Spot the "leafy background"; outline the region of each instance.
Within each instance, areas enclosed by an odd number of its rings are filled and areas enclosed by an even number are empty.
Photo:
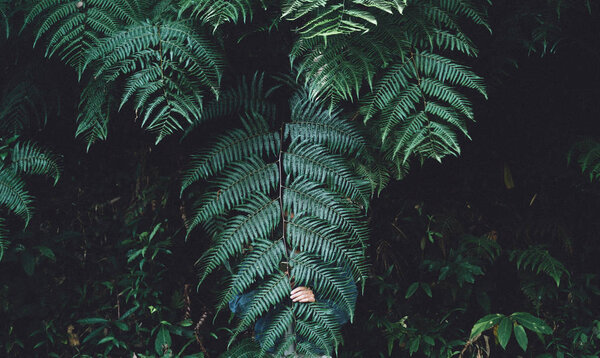
[[[344,342],[337,356],[471,356],[592,357],[598,355],[598,219],[598,143],[595,122],[598,117],[598,7],[589,2],[532,1],[525,4],[494,3],[489,9],[489,30],[466,21],[465,29],[479,49],[478,58],[459,54],[454,60],[467,64],[487,82],[487,98],[469,92],[477,122],[466,122],[470,141],[459,137],[460,157],[446,156],[442,164],[419,155],[393,169],[379,157],[383,173],[404,179],[390,182],[371,202],[367,218],[371,232],[369,255],[371,270],[364,294],[358,298],[353,325],[343,326]],[[140,68],[114,73],[81,73],[83,59],[61,60],[59,51],[47,60],[45,42],[33,47],[38,22],[19,31],[31,6],[27,1],[0,2],[2,44],[0,111],[18,107],[14,112],[2,112],[2,171],[9,170],[17,144],[32,143],[55,154],[62,171],[58,182],[38,176],[23,176],[26,190],[34,199],[35,213],[25,228],[15,209],[3,200],[5,223],[0,274],[1,350],[6,357],[133,356],[217,356],[225,351],[232,327],[227,311],[216,316],[214,310],[226,273],[211,276],[198,288],[196,260],[210,247],[210,238],[200,230],[186,240],[185,224],[192,215],[193,197],[179,196],[179,182],[192,154],[216,132],[235,128],[236,121],[193,123],[202,127],[182,137],[162,135],[183,126],[196,109],[194,97],[182,97],[182,103],[193,103],[172,116],[149,118],[144,125],[148,133],[138,128],[144,119],[144,105],[134,97],[105,124],[106,108],[119,108],[123,88],[136,92],[132,77]],[[293,30],[315,15],[310,7],[288,11],[283,22],[278,7],[266,6],[266,10],[212,17],[196,7],[199,25],[194,25],[223,56],[220,87],[233,89],[242,75],[289,73],[289,53],[304,56]],[[135,11],[136,19],[106,10],[114,26],[93,30],[116,35],[129,22],[157,19],[167,24],[179,24],[182,2],[137,2],[145,10]],[[330,104],[355,114],[357,91],[343,83],[314,89],[328,98]],[[345,31],[378,33],[364,13]],[[189,83],[182,90],[212,96],[209,82]],[[335,47],[353,39],[345,34],[334,34],[327,40]],[[311,76],[310,62],[296,62],[307,78]],[[273,4],[238,1],[239,9]],[[234,352],[250,354],[251,343],[243,342]],[[114,83],[98,83],[103,76],[123,76]],[[303,27],[300,33],[307,38],[320,28]],[[350,70],[368,77],[369,69],[352,66]],[[162,91],[151,95],[169,100],[169,93]],[[150,54],[138,63],[155,63]],[[169,53],[150,45],[159,56]],[[77,9],[78,2],[64,2]],[[398,7],[388,8],[398,16]],[[410,15],[410,4],[402,13]]]

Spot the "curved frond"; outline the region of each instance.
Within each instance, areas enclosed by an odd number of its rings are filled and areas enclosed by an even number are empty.
[[[223,214],[228,210],[241,203],[253,193],[260,192],[266,195],[277,186],[279,176],[277,165],[270,163],[265,163],[261,160],[255,157],[251,157],[243,162],[236,162],[223,171],[221,178],[215,186],[215,190],[210,192],[198,201],[199,208],[196,212],[193,219],[190,223],[191,227],[202,221],[214,216]]]
[[[538,274],[543,273],[551,277],[555,282],[558,288],[562,276],[570,276],[569,272],[562,263],[550,255],[548,251],[539,247],[532,247],[525,250],[512,252],[510,256],[510,260],[515,262],[518,269],[534,271]]]
[[[245,215],[239,215],[227,221],[223,226],[222,230],[218,233],[213,246],[208,250],[204,254],[200,261],[201,273],[200,278],[200,282],[213,270],[221,264],[226,261],[233,258],[242,252],[245,246],[259,242],[268,238],[276,226],[278,222],[280,210],[278,202],[270,199],[264,195],[257,194],[248,203],[238,208]],[[241,278],[243,282],[246,276],[242,274]]]
[[[11,170],[4,169],[0,169],[0,206],[3,206],[24,220],[26,227],[29,222],[33,213],[32,205],[33,199],[25,189],[25,182]]]
[[[22,172],[26,174],[50,176],[54,179],[54,184],[56,184],[60,176],[61,169],[60,164],[60,158],[51,152],[43,149],[39,147],[35,144],[30,142],[21,142],[16,144],[11,153],[11,168],[18,172]]]
[[[283,192],[284,210],[291,213],[303,214],[321,218],[331,223],[352,237],[354,242],[358,244],[366,245],[369,233],[363,214],[358,207],[348,205],[348,200],[339,195],[324,188],[319,184],[308,180],[298,179],[286,186]]]
[[[222,60],[214,45],[185,21],[167,21],[163,23],[140,22],[129,26],[100,41],[86,53],[84,68],[94,64],[94,77],[110,82],[122,76],[126,77],[125,89],[121,99],[121,107],[133,97],[134,107],[142,119],[142,126],[157,134],[157,141],[170,134],[200,119],[205,89],[209,89],[216,95],[219,89],[222,67]]]
[[[337,267],[328,267],[320,260],[305,252],[295,255],[289,259],[292,267],[291,274],[295,279],[297,285],[301,285],[314,287],[316,292],[330,300],[343,309],[345,313],[349,316],[352,322],[356,300],[357,289],[354,283],[349,276],[345,274],[344,270]],[[334,323],[329,326],[336,326]]]
[[[37,31],[34,45],[43,37],[47,37],[46,54],[49,58],[57,53],[64,62],[76,69],[80,76],[84,67],[86,51],[97,43],[99,39],[112,34],[125,24],[133,24],[141,14],[137,1],[118,0],[114,1],[102,0],[75,1],[65,0],[41,0],[36,3],[29,12],[25,19],[25,26],[36,23]]]
[[[324,108],[320,103],[313,101],[306,95],[295,95],[290,102],[291,110],[290,122],[286,125],[284,135],[286,138],[290,138],[293,142],[304,141],[319,144],[324,144],[333,152],[347,155],[359,153],[365,150],[365,141],[354,124],[339,117],[339,113],[330,111]]]
[[[88,151],[92,144],[99,140],[106,140],[108,132],[108,124],[110,117],[110,113],[114,100],[111,89],[111,86],[100,80],[95,80],[89,82],[82,92],[79,107],[79,113],[77,117],[77,128],[75,136],[83,138],[87,145]]]
[[[221,25],[228,22],[234,23],[250,21],[253,13],[252,0],[234,0],[230,1],[222,0],[182,0],[180,14],[185,11],[191,9],[192,15],[200,20],[203,24],[209,24],[215,29]]]
[[[279,151],[280,145],[280,138],[279,134],[271,131],[268,125],[260,115],[254,115],[252,119],[246,120],[242,119],[243,129],[234,129],[217,139],[210,149],[191,157],[191,163],[190,168],[184,173],[181,188],[182,193],[188,186],[202,178],[207,178],[218,173],[229,164],[251,156],[275,155]]]
[[[318,218],[310,217],[299,217],[287,223],[287,237],[292,247],[297,248],[302,252],[306,252],[315,254],[325,262],[330,262],[340,266],[348,265],[356,282],[366,279],[368,275],[367,265],[364,261],[364,253],[362,247],[355,247],[348,241],[346,237],[337,232],[337,228]]]
[[[358,203],[364,207],[368,206],[370,195],[368,184],[355,176],[350,169],[347,162],[341,156],[333,155],[324,147],[315,144],[307,143],[293,143],[283,157],[283,163],[285,172],[298,176],[302,176],[319,183],[323,183],[333,190],[341,192],[347,197]]]

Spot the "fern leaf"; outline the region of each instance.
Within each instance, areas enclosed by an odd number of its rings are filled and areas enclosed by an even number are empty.
[[[19,176],[18,176],[11,170],[5,168],[0,170],[0,205],[22,218],[25,222],[26,227],[32,216],[32,206],[33,198],[28,193],[25,188],[25,184]]]
[[[17,143],[13,149],[11,155],[11,168],[15,171],[33,175],[45,175],[53,177],[55,186],[58,181],[61,170],[58,157],[49,151],[45,150],[30,142],[23,143]]]
[[[76,137],[82,137],[87,144],[88,151],[92,144],[99,140],[104,140],[107,138],[108,126],[113,99],[111,89],[112,87],[99,80],[89,82],[82,92],[79,107],[79,113],[77,119],[77,124]]]
[[[534,271],[538,274],[543,273],[551,277],[555,282],[558,288],[562,275],[569,277],[570,273],[561,262],[552,257],[548,251],[538,247],[532,247],[525,250],[512,252],[510,256],[511,261],[516,261],[517,268],[520,269]]]
[[[269,129],[267,124],[259,115],[255,115],[252,121],[241,120],[245,129],[234,129],[227,134],[221,137],[212,145],[210,150],[192,156],[191,168],[184,174],[181,187],[182,193],[188,186],[202,178],[207,178],[218,173],[228,165],[236,161],[252,156],[274,155],[279,151],[280,145],[279,135],[273,132]]]
[[[270,308],[274,307],[285,298],[289,296],[291,289],[288,277],[280,272],[274,274],[262,284],[260,285],[247,310],[241,318],[241,320],[235,331],[230,341],[230,344],[240,332],[248,328],[250,324],[254,322],[259,317],[267,312]]]
[[[271,233],[276,225],[279,218],[279,206],[277,201],[271,200],[264,195],[255,195],[249,203],[238,208],[247,215],[240,215],[230,220],[225,224],[223,229],[218,235],[213,246],[206,252],[201,260],[201,271],[200,282],[213,270],[221,264],[236,255],[241,253],[245,245],[266,239]],[[242,279],[247,276],[241,276]]]
[[[182,0],[180,14],[186,10],[191,9],[192,15],[200,20],[203,24],[210,24],[215,30],[221,25],[228,22],[234,23],[251,21],[253,12],[252,5],[252,1],[248,0],[235,0],[231,1],[219,0],[215,1],[203,0]]]
[[[267,194],[276,187],[278,180],[278,170],[276,165],[272,163],[265,163],[261,160],[257,158],[250,158],[243,162],[236,162],[225,171],[223,173],[223,179],[219,181],[216,191],[211,192],[199,201],[199,207],[194,216],[194,220],[189,224],[193,226],[196,222],[200,222],[214,216],[225,213],[226,211],[243,202],[245,198],[256,192]]]
[[[341,156],[332,155],[324,147],[313,144],[302,144],[292,144],[289,149],[285,154],[283,160],[284,170],[288,173],[300,176],[300,174],[316,182],[324,183],[333,190],[342,192],[346,197],[350,198],[364,207],[368,206],[370,195],[367,183],[356,178],[352,173],[348,165]]]
[[[301,213],[324,219],[350,235],[356,244],[366,245],[369,233],[360,211],[357,207],[348,206],[348,201],[342,197],[334,193],[323,188],[318,184],[314,182],[306,180],[298,179],[286,187],[283,192],[284,197],[284,210],[293,213]]]
[[[368,276],[368,271],[363,259],[364,255],[361,248],[356,248],[343,236],[336,232],[336,227],[330,226],[325,222],[319,218],[305,217],[299,217],[288,223],[287,228],[287,236],[292,247],[298,248],[303,252],[307,252],[316,254],[326,262],[334,262],[339,265],[348,265],[356,282],[360,281]]]
[[[291,274],[295,279],[296,285],[313,286],[316,292],[330,299],[345,311],[352,321],[356,300],[356,287],[349,277],[345,277],[344,271],[336,267],[328,267],[321,261],[304,252],[298,255],[293,255],[290,260],[292,267]]]
[[[248,289],[257,279],[261,279],[273,273],[275,269],[282,260],[286,253],[285,245],[283,240],[270,241],[263,239],[257,239],[252,245],[252,251],[247,254],[237,268],[237,272],[233,277],[226,290],[219,301],[217,308],[219,312],[232,298]]]
[[[83,68],[93,65],[95,69],[94,77],[110,82],[122,76],[127,77],[125,90],[121,102],[121,107],[133,97],[135,108],[142,118],[142,126],[157,134],[157,142],[166,136],[182,129],[200,118],[205,88],[209,88],[214,94],[218,93],[220,83],[222,64],[220,56],[212,43],[195,31],[186,21],[166,21],[162,23],[141,22],[131,25],[107,38],[103,39],[87,52]]]

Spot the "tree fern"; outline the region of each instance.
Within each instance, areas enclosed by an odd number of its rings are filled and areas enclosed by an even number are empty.
[[[35,23],[37,30],[34,45],[43,37],[47,38],[46,47],[46,56],[51,57],[56,54],[66,63],[73,67],[81,74],[86,58],[85,52],[97,43],[100,38],[114,33],[125,24],[134,24],[143,12],[137,0],[90,0],[82,1],[60,0],[43,0],[36,3],[25,18],[25,25],[31,25]]]
[[[367,232],[364,216],[371,192],[367,182],[357,175],[348,159],[364,149],[364,140],[357,129],[342,119],[337,111],[329,111],[319,102],[311,98],[307,91],[302,90],[290,99],[290,118],[281,123],[270,117],[272,107],[264,106],[267,116],[247,109],[256,109],[253,101],[228,99],[224,92],[220,100],[231,104],[241,116],[241,126],[220,137],[208,148],[193,157],[190,168],[184,176],[182,187],[187,188],[196,181],[206,180],[213,185],[198,201],[198,206],[190,221],[190,229],[200,224],[209,227],[215,243],[199,260],[201,281],[224,262],[238,262],[218,305],[221,310],[233,297],[256,287],[249,307],[240,320],[232,339],[248,328],[260,317],[270,311],[274,318],[266,329],[262,350],[286,351],[291,346],[298,350],[331,352],[340,343],[339,326],[325,308],[317,305],[289,304],[288,297],[293,286],[311,285],[323,299],[334,303],[352,317],[354,309],[356,292],[351,290],[355,282],[363,282],[367,274],[365,255]],[[294,329],[291,336],[286,333],[291,321]],[[287,267],[286,272],[281,270],[282,263]]]

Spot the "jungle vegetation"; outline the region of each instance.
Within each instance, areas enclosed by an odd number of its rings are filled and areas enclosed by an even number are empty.
[[[600,133],[597,128],[600,69],[600,7],[592,0],[533,0],[525,2],[478,0],[81,0],[0,0],[0,356],[10,357],[279,357],[292,350],[299,356],[368,357],[598,357],[600,353],[600,288],[597,258],[600,253]],[[299,285],[311,287],[319,296],[316,303],[292,303],[288,292]],[[229,300],[253,290],[248,310],[236,317],[228,309]],[[253,337],[253,324],[266,314],[272,315],[260,344]],[[350,318],[350,324],[339,325],[331,311],[333,305]]]

